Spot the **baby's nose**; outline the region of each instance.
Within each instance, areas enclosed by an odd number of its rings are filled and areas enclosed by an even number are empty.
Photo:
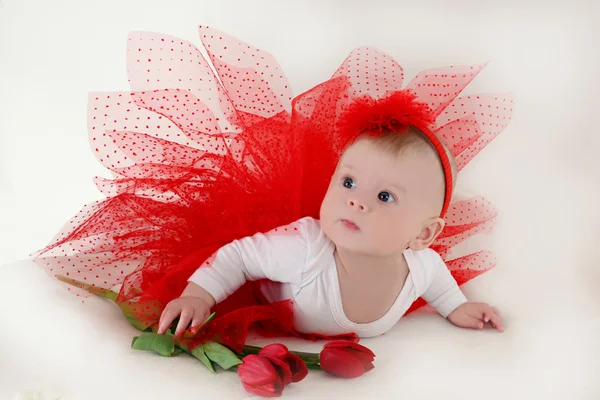
[[[363,212],[367,212],[369,210],[368,209],[367,205],[354,199],[349,199],[348,202],[348,206],[356,209]]]

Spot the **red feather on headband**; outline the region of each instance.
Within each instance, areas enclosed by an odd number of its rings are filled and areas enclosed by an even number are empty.
[[[371,131],[381,131],[385,128],[396,131],[410,125],[420,128],[426,128],[434,122],[434,118],[431,111],[427,105],[416,100],[416,94],[409,90],[396,91],[391,95],[383,99],[377,100],[367,96],[359,99],[349,106],[348,108],[340,118],[339,124],[339,128],[342,134],[355,135],[359,133]]]

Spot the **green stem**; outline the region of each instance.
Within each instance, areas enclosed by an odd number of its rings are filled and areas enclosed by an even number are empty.
[[[300,357],[304,361],[307,366],[311,365],[315,365],[320,369],[318,366],[320,362],[319,354],[313,353],[294,351],[290,351],[290,353],[294,354]],[[254,354],[258,354],[261,349],[261,347],[245,345],[242,355]]]
[[[304,360],[305,362],[314,363],[318,364],[320,361],[320,355],[318,354],[305,352],[291,351],[290,352],[298,356]]]
[[[57,279],[72,286],[78,287],[91,293],[95,295],[115,302],[119,294],[109,289],[103,289],[68,277],[63,275],[58,275]]]
[[[258,354],[258,352],[263,348],[255,346],[246,345],[245,344],[244,349],[241,354],[244,355],[254,354]]]

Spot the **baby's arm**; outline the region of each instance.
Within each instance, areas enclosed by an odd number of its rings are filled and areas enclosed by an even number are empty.
[[[299,221],[264,234],[260,233],[233,242],[223,247],[218,251],[202,266],[191,275],[189,282],[202,287],[219,303],[228,297],[246,282],[267,278],[273,281],[299,283],[308,251],[306,236],[304,230],[304,220]]]
[[[431,257],[433,260],[429,270],[425,291],[421,297],[439,312],[445,319],[456,309],[463,304],[467,303],[468,301],[443,261],[437,253]]]
[[[469,302],[464,295],[443,260],[436,254],[431,277],[429,284],[422,297],[442,315],[455,325],[460,327],[467,328],[479,329],[483,328],[484,323],[490,322],[492,326],[502,333],[503,329],[501,320],[496,309],[484,303],[479,303]]]
[[[257,280],[265,278],[280,282],[295,282],[301,279],[302,272],[308,249],[305,231],[307,221],[301,220],[265,234],[261,233],[232,242],[218,250],[214,255],[192,274],[188,281],[188,285],[180,297],[169,303],[163,312],[160,319],[158,333],[164,333],[176,317],[181,315],[175,335],[183,333],[190,323],[192,328],[205,321],[214,305],[222,301],[234,292],[248,280]]]

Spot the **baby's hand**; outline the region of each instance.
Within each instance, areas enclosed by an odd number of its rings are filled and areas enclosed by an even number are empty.
[[[211,309],[215,303],[214,298],[206,291],[197,285],[190,283],[186,288],[180,297],[172,301],[166,306],[161,315],[159,322],[158,334],[165,334],[174,320],[178,317],[180,317],[175,333],[175,337],[183,334],[188,327],[197,327],[207,320],[210,314]]]
[[[482,329],[485,323],[489,322],[492,326],[500,332],[504,331],[499,314],[497,309],[484,303],[475,303],[469,302],[461,305],[448,315],[447,319],[455,325],[463,328]]]

